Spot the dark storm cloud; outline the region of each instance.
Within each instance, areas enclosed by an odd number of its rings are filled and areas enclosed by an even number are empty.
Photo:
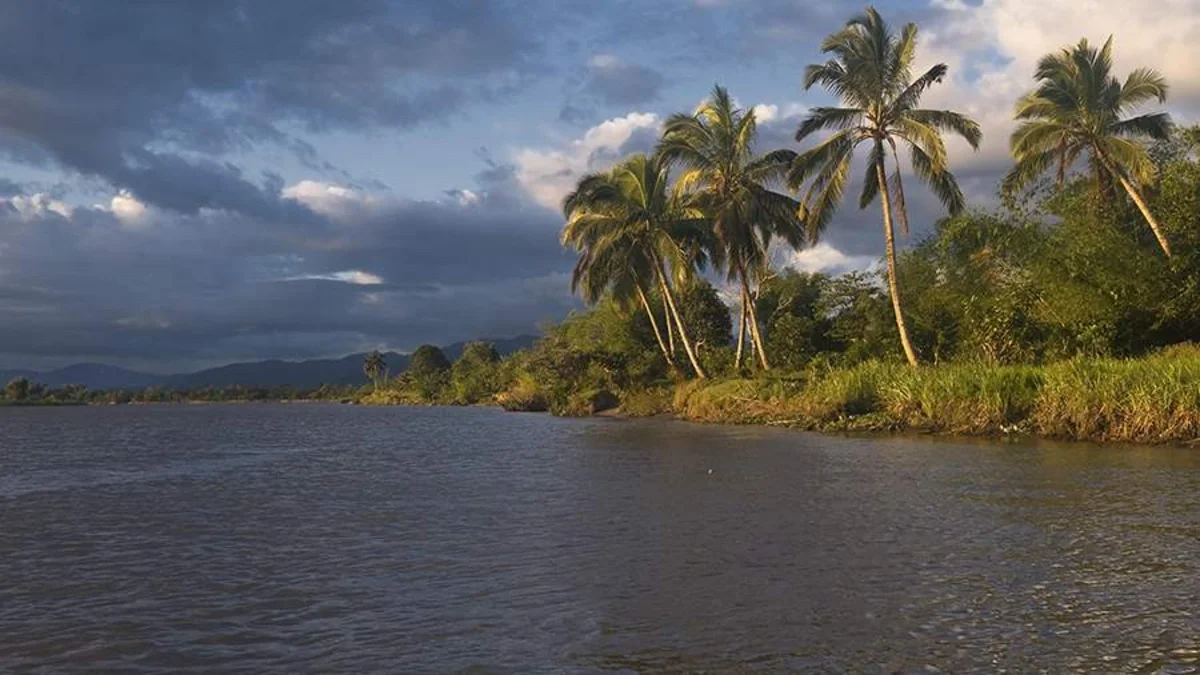
[[[0,214],[0,352],[19,359],[56,356],[124,363],[152,361],[202,365],[234,359],[273,357],[305,358],[378,345],[413,347],[425,341],[449,342],[472,336],[504,336],[529,331],[539,321],[559,316],[572,306],[562,271],[569,268],[569,258],[556,242],[557,219],[548,211],[474,193],[474,201],[412,202],[353,193],[349,203],[329,210],[330,227],[300,227],[227,214],[182,215],[156,211],[136,223],[124,222],[104,209],[76,209],[68,218],[46,208],[26,207],[24,212],[6,203]],[[350,282],[318,279],[353,272]],[[20,257],[1,254],[8,249],[21,251]]]
[[[304,215],[280,212],[276,197],[225,163],[194,159],[274,143],[297,149],[296,140],[280,129],[283,122],[314,130],[402,127],[444,118],[468,102],[497,95],[536,70],[537,45],[505,4],[447,0],[366,0],[263,2],[252,0],[208,0],[204,2],[16,0],[0,5],[0,151],[13,160],[61,167],[132,190],[142,201],[186,212],[210,206],[274,217]]]

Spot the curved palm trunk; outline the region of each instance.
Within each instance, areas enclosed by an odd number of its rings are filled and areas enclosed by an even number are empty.
[[[676,353],[676,349],[674,331],[670,317],[671,317],[670,308],[664,294],[663,301],[664,317],[666,322],[667,338],[669,349],[669,358],[673,360]]]
[[[743,291],[741,298],[740,318],[738,326],[737,343],[735,361],[735,370],[740,369],[745,347],[745,336],[747,316],[747,303],[748,301]]]
[[[696,356],[687,332],[678,312],[670,286],[660,268],[658,275],[660,286],[666,300],[680,337],[681,342],[693,368],[700,379],[705,379],[706,375]]]
[[[764,371],[771,369],[766,355],[758,325],[757,311],[749,287],[747,275],[744,264],[739,269],[744,300],[747,310],[750,332],[761,365]]]
[[[1139,209],[1152,231],[1166,257],[1170,258],[1172,254],[1169,243],[1158,222],[1152,214],[1139,189],[1121,173],[1117,172],[1117,178]]]
[[[663,338],[657,321],[651,306],[641,286],[640,281],[635,284],[638,296],[648,316],[659,347],[668,363],[673,365],[672,359]]]
[[[882,153],[879,153],[876,169],[883,214],[886,244],[887,273],[890,296],[901,341],[908,363],[914,367],[920,364],[912,346],[903,314],[896,271],[897,266],[890,200],[885,168]]]
[[[1151,212],[1141,192],[1109,158],[1106,154],[1098,148],[1092,147],[1107,173],[1115,177],[1132,199],[1146,221],[1167,258],[1172,256],[1170,245],[1157,220]]]

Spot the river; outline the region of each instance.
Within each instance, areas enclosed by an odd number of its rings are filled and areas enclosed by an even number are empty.
[[[482,409],[263,405],[0,409],[0,671],[472,673],[585,672],[1200,672],[1200,451],[902,438],[846,438],[767,429],[707,427],[666,421],[567,420]]]

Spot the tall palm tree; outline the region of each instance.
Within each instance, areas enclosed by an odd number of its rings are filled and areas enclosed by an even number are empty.
[[[752,300],[751,286],[768,266],[768,252],[772,239],[778,237],[797,247],[803,244],[803,227],[797,215],[798,201],[771,189],[776,184],[781,184],[796,154],[789,150],[777,150],[761,155],[755,155],[757,124],[754,110],[739,110],[725,88],[716,86],[708,100],[691,115],[675,114],[667,120],[658,151],[671,161],[682,165],[686,170],[679,180],[680,189],[690,192],[712,221],[712,230],[721,251],[729,281],[738,281],[752,336],[763,369],[770,369],[760,333],[757,315]]]
[[[1154,180],[1155,167],[1140,139],[1166,140],[1171,133],[1172,123],[1169,114],[1162,112],[1126,117],[1129,112],[1152,99],[1164,103],[1169,89],[1162,75],[1151,69],[1136,69],[1122,83],[1112,73],[1112,37],[1098,51],[1084,38],[1076,45],[1045,56],[1039,61],[1035,75],[1039,87],[1019,100],[1015,115],[1021,122],[1010,138],[1011,148],[1017,163],[1003,181],[1006,192],[1017,192],[1051,168],[1055,168],[1060,187],[1069,168],[1085,152],[1098,181],[1114,180],[1124,188],[1141,212],[1166,256],[1171,257],[1169,242],[1147,204],[1140,185],[1147,185]]]
[[[573,291],[582,291],[585,301],[594,302],[607,292],[620,301],[635,295],[650,319],[660,347],[670,363],[671,356],[648,299],[648,290],[656,284],[666,303],[666,320],[672,323],[696,375],[702,379],[706,376],[676,305],[672,282],[685,278],[708,259],[706,242],[707,222],[702,211],[689,204],[683,196],[669,189],[669,167],[662,157],[638,154],[627,159],[606,173],[585,176],[564,200],[563,209],[567,222],[562,235],[563,244],[575,248],[580,254],[572,279]]]
[[[978,123],[956,112],[918,108],[921,97],[931,86],[942,81],[949,68],[938,63],[913,80],[912,71],[919,29],[910,22],[896,35],[872,6],[862,15],[851,19],[842,30],[827,37],[821,51],[833,56],[828,62],[807,66],[804,82],[806,91],[818,83],[839,97],[844,107],[820,107],[812,109],[795,134],[799,143],[820,131],[833,131],[829,137],[797,158],[787,180],[795,190],[810,182],[802,200],[801,217],[805,220],[811,240],[816,240],[840,204],[850,171],[853,153],[858,144],[867,143],[871,149],[858,205],[864,210],[877,198],[881,200],[886,248],[887,278],[897,327],[907,360],[914,367],[919,362],[907,331],[896,273],[895,237],[893,223],[895,215],[903,234],[909,230],[898,145],[907,146],[915,176],[928,185],[952,215],[964,209],[964,197],[950,169],[942,133],[959,134],[976,150],[982,138]],[[889,155],[897,165],[889,180],[887,167]]]
[[[377,392],[379,386],[380,378],[387,370],[387,365],[385,360],[381,353],[377,350],[373,350],[365,356],[363,367],[364,373],[372,380],[374,388]]]

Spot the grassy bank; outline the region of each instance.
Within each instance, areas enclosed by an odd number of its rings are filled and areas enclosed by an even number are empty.
[[[1044,366],[945,365],[915,369],[902,365],[873,362],[846,369],[833,369],[787,378],[685,383],[675,390],[670,409],[681,418],[707,423],[768,424],[829,431],[916,431],[968,435],[1026,434],[1051,438],[1112,442],[1161,443],[1192,443],[1200,438],[1200,348],[1183,345],[1141,359],[1077,359]]]

